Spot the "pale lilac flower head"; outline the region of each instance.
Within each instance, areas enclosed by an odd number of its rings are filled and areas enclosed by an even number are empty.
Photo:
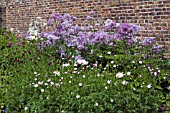
[[[52,33],[49,32],[45,32],[47,33],[43,33],[43,37],[46,38]]]
[[[49,25],[53,25],[54,19],[49,19],[47,23]]]
[[[150,45],[154,42],[156,41],[155,37],[148,37],[150,38],[146,38],[141,42],[139,43],[142,45]]]
[[[30,32],[29,30],[26,35],[26,40],[29,40]]]
[[[116,23],[111,20],[112,19],[107,19],[105,22],[105,28],[106,30],[110,30],[116,26]]]
[[[84,58],[80,55],[79,55],[74,58],[77,60],[82,60]]]
[[[60,20],[62,21],[62,16],[60,14],[56,13],[55,13],[51,16],[53,19]]]
[[[161,45],[156,45],[152,47],[152,50],[156,53],[161,53],[163,49],[163,46]]]
[[[134,36],[134,34],[138,32],[140,29],[140,27],[136,25],[133,24],[123,23],[120,25],[120,28],[118,32],[119,33],[126,36],[130,37]]]

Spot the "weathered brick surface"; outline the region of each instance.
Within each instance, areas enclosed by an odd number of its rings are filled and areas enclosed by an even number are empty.
[[[28,29],[28,25],[33,18],[37,16],[42,16],[42,17],[47,19],[52,13],[57,12],[61,14],[65,13],[69,13],[78,17],[82,19],[85,18],[90,11],[95,10],[96,12],[96,18],[101,20],[105,20],[108,18],[112,19],[117,22],[120,22],[135,23],[141,26],[142,26],[142,31],[139,35],[139,36],[144,37],[157,37],[157,40],[160,42],[170,41],[170,0],[42,0],[17,0],[20,1],[14,0],[8,0],[6,8],[6,25],[8,29],[13,28],[14,28],[16,32],[22,33],[26,33]]]
[[[5,20],[6,20],[5,16],[6,10],[5,5],[6,1],[5,3],[4,0],[0,0],[0,27],[5,27]]]

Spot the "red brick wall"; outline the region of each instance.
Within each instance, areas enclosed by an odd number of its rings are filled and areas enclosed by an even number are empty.
[[[17,31],[21,33],[25,33],[28,29],[28,25],[33,18],[37,16],[41,16],[45,18],[49,17],[52,13],[57,12],[61,14],[64,13],[69,13],[73,15],[77,16],[84,19],[88,12],[92,10],[96,10],[96,18],[101,18],[103,19],[110,18],[118,22],[122,22],[135,23],[143,27],[143,29],[141,33],[140,34],[141,37],[145,37],[156,36],[158,41],[162,43],[166,41],[170,41],[170,0],[42,0],[28,0],[19,0],[17,1],[24,1],[22,2],[16,2],[17,0],[9,0],[8,1],[6,9],[6,25],[8,29],[12,27],[13,28]]]
[[[0,27],[5,27],[5,22],[6,18],[5,20],[5,14],[6,10],[3,0],[0,0]]]

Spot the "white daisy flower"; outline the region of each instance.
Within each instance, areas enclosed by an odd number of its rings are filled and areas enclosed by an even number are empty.
[[[74,66],[76,67],[77,65],[75,62]]]
[[[122,83],[122,85],[126,85],[128,82],[124,80]]]
[[[80,97],[80,95],[76,95],[76,98],[79,99]]]
[[[152,89],[152,84],[148,84],[146,87],[150,89],[151,87]]]
[[[142,61],[139,61],[139,64],[142,64]]]
[[[82,83],[79,83],[80,88],[82,85]]]
[[[41,89],[41,92],[44,92],[44,89]]]
[[[136,89],[137,88],[133,88],[134,92]]]
[[[60,72],[59,71],[55,71],[52,73],[56,75],[55,76],[57,75],[60,76]]]
[[[34,84],[34,87],[38,87],[38,84]]]
[[[61,66],[66,67],[70,66],[70,64],[64,64]]]
[[[87,65],[88,63],[89,62],[84,59],[80,60],[82,59],[78,59],[77,62],[78,64]]]
[[[53,85],[54,85],[54,82],[51,81],[50,84]]]
[[[43,84],[43,81],[40,82],[39,80],[38,84],[41,85]]]
[[[107,83],[110,84],[111,84],[111,80],[108,80]]]
[[[113,62],[115,61],[111,61],[111,64],[115,63]]]
[[[131,72],[127,72],[128,77],[130,74],[131,76]]]
[[[84,75],[81,77],[86,78],[86,76]]]
[[[119,72],[116,74],[116,78],[121,78],[125,75],[123,73]]]
[[[110,50],[108,53],[109,54],[111,54]]]
[[[95,106],[99,106],[99,104],[97,103],[95,103]]]
[[[54,86],[60,87],[60,84],[58,83]]]
[[[29,107],[24,107],[24,110],[27,110],[28,108]]]
[[[52,79],[48,79],[47,82],[50,82],[51,80]]]

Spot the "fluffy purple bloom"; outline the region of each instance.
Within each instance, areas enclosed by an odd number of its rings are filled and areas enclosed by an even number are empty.
[[[108,44],[110,45],[108,46],[113,46],[113,42],[112,42]]]
[[[49,25],[53,25],[54,19],[49,19],[47,23]]]
[[[76,16],[72,16],[72,20],[75,21],[78,19]]]
[[[47,39],[50,40],[55,41],[61,38],[59,37],[58,37],[52,34],[48,35]]]
[[[130,38],[126,40],[129,45],[130,45],[134,44],[137,40],[134,38]]]
[[[99,31],[95,33],[94,32],[94,37],[91,39],[92,43],[102,43],[100,44],[107,43],[111,38],[111,36],[105,32],[103,31]]]
[[[46,38],[52,33],[46,32],[48,33],[44,33],[43,37]]]
[[[118,40],[123,40],[123,38],[122,34],[116,33],[114,34],[113,35],[113,39]]]
[[[65,29],[69,28],[73,25],[72,21],[63,21],[65,22],[61,22],[63,23],[61,24],[64,30]]]
[[[29,40],[30,32],[29,30],[26,34],[26,40]]]
[[[77,60],[82,60],[84,58],[80,55],[79,55],[74,58]]]
[[[45,40],[43,46],[46,47],[47,46],[51,46],[52,45],[51,41],[47,40],[46,42]]]
[[[82,49],[87,50],[87,49],[88,48],[83,45],[78,45],[77,47],[78,49]]]
[[[146,38],[141,42],[139,43],[142,45],[150,45],[154,42],[156,41],[155,37],[148,37],[150,38]]]
[[[133,24],[130,26],[132,27],[134,32],[136,33],[140,31],[141,30],[140,26]]]
[[[55,13],[51,16],[53,19],[60,20],[62,21],[62,16],[60,14],[56,13]]]
[[[163,48],[163,46],[161,45],[156,45],[152,47],[152,50],[156,53],[161,53]]]
[[[68,29],[68,35],[74,35],[76,33],[74,27],[70,27],[72,28]]]
[[[136,25],[132,24],[124,23],[122,23],[118,32],[119,33],[125,35],[127,35],[131,37],[140,30],[140,27]]]
[[[68,42],[67,45],[68,47],[72,47],[76,45],[75,44],[74,42]]]
[[[62,31],[63,31],[62,26],[58,26],[55,31],[56,32],[54,32],[56,36],[60,36]]]
[[[122,23],[121,26],[121,31],[120,29],[119,33],[124,34],[128,34],[130,32],[131,28],[131,26],[130,25],[126,23]]]
[[[88,54],[94,54],[94,52],[92,51]]]
[[[41,37],[44,37],[44,32],[42,32],[38,35]]]
[[[112,19],[107,19],[105,22],[105,28],[106,30],[110,30],[116,26],[116,23],[111,20]]]

